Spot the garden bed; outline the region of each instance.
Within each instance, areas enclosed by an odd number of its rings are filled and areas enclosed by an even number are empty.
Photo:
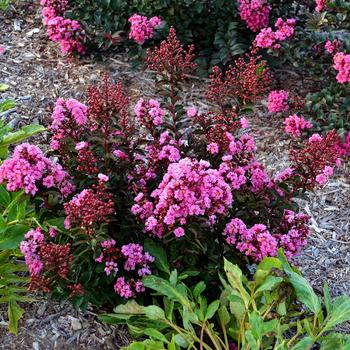
[[[100,81],[102,74],[107,71],[114,80],[122,81],[135,101],[140,95],[152,97],[153,80],[150,72],[134,72],[124,55],[107,54],[97,63],[87,56],[82,60],[62,58],[55,44],[47,42],[45,31],[41,24],[41,17],[38,7],[30,2],[25,3],[0,15],[1,44],[6,47],[6,54],[0,57],[0,80],[11,87],[4,95],[19,101],[18,106],[10,115],[11,119],[15,119],[18,125],[26,124],[37,121],[46,126],[55,101],[58,97],[79,99],[83,96],[87,85]],[[311,218],[312,233],[308,245],[294,261],[317,291],[321,292],[324,282],[328,283],[333,297],[343,294],[350,295],[350,196],[349,165],[341,167],[338,173],[326,187],[312,194],[308,194],[306,200],[300,200],[301,207]],[[25,305],[26,313],[20,324],[19,337],[8,334],[4,322],[5,308],[0,308],[0,349],[114,349],[126,344],[129,338],[125,329],[112,326],[107,326],[96,320],[96,315],[93,308],[84,313],[75,311],[72,306],[67,304],[60,305],[50,300],[39,299],[36,303]],[[267,116],[258,105],[258,113],[249,117],[263,163],[276,165],[282,169],[287,163],[286,145],[288,141],[283,131],[282,120],[276,117]],[[204,82],[195,78],[189,82],[184,93],[188,102],[199,95]],[[300,77],[296,75],[288,81],[295,89],[304,88],[296,85]],[[345,325],[341,330],[350,335],[350,325]],[[45,139],[44,135],[35,139],[40,145]],[[198,108],[206,109],[208,105],[204,104]],[[285,159],[285,164],[281,163],[281,158]]]

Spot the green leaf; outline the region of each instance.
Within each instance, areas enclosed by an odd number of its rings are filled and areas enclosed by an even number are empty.
[[[165,314],[163,310],[159,307],[155,305],[151,305],[151,306],[144,307],[144,310],[145,314],[149,319],[154,320],[164,320],[165,318]]]
[[[306,305],[315,315],[318,315],[321,310],[321,304],[319,299],[305,278],[293,271],[286,258],[282,250],[280,248],[279,253],[279,257],[282,263],[285,273],[289,276],[289,281],[293,286],[299,301]]]
[[[27,126],[26,126],[19,130],[15,132],[10,133],[6,134],[1,142],[2,146],[20,142],[38,133],[42,132],[46,130],[46,128],[38,124],[32,124]]]
[[[212,318],[214,316],[220,305],[220,300],[216,300],[214,301],[208,305],[207,310],[205,315],[205,319],[208,320]]]
[[[350,321],[350,298],[347,296],[342,296],[338,298],[335,301],[331,310],[331,312],[328,316],[329,319],[324,329],[326,331],[330,330],[336,326],[340,324],[345,322]]]
[[[263,284],[256,290],[255,294],[265,291],[270,291],[277,287],[284,279],[281,277],[270,276],[272,275],[268,276]]]
[[[152,276],[147,276],[143,278],[143,283],[146,288],[150,288],[166,296],[172,300],[177,301],[184,306],[190,308],[190,303],[187,297],[186,293],[186,289],[182,289],[178,286],[174,287],[167,281],[163,279],[156,276],[150,275]]]
[[[17,249],[19,245],[20,242],[24,239],[24,235],[28,232],[30,228],[26,225],[22,225],[18,224],[17,225],[8,227],[6,230],[2,232],[0,230],[0,248],[1,250],[12,249]]]
[[[159,331],[155,329],[151,328],[148,328],[144,330],[144,333],[152,338],[156,339],[168,344],[169,343],[166,337]]]
[[[306,350],[310,349],[313,344],[314,343],[312,338],[308,337],[306,337],[301,340],[295,345],[290,349],[293,350]]]
[[[240,294],[244,303],[246,309],[248,309],[249,302],[250,296],[243,286],[242,279],[242,272],[238,266],[233,264],[227,260],[225,258],[224,260],[224,268],[229,282],[233,288],[237,290]]]
[[[228,311],[226,306],[224,305],[223,305],[219,308],[218,313],[219,318],[221,326],[226,326],[230,321],[231,320],[230,315]]]
[[[198,297],[206,288],[206,284],[202,281],[201,281],[194,287],[193,291],[193,295],[195,298],[199,298]]]
[[[144,245],[144,249],[151,255],[155,258],[155,264],[159,270],[167,273],[170,274],[170,270],[168,260],[167,261],[167,256],[165,250],[154,242],[154,241],[150,239],[146,239]]]
[[[9,300],[8,308],[9,326],[9,331],[16,335],[18,334],[18,323],[19,319],[23,316],[24,312],[24,311],[18,304],[15,299],[11,297]]]

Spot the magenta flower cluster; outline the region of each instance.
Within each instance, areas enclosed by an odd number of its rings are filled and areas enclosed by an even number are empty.
[[[162,25],[162,21],[159,17],[155,16],[149,19],[145,16],[137,14],[133,14],[128,20],[131,24],[130,32],[129,34],[129,38],[135,40],[141,46],[146,40],[153,38],[154,34],[154,29]]]
[[[67,172],[62,169],[62,166],[47,158],[37,146],[24,143],[15,148],[12,158],[5,160],[0,167],[0,183],[6,181],[6,188],[10,191],[16,191],[23,189],[28,194],[34,195],[41,189],[58,189],[65,198],[75,190],[75,186],[70,181],[70,177]]]
[[[289,94],[287,91],[283,90],[274,90],[269,93],[268,98],[268,109],[270,113],[276,113],[284,111],[287,111],[289,108],[288,102]]]
[[[289,134],[294,138],[297,138],[301,136],[304,131],[313,127],[312,123],[304,119],[304,117],[293,114],[285,119],[284,123],[285,127],[285,132]]]
[[[25,262],[30,272],[31,276],[39,276],[41,273],[43,268],[43,264],[38,254],[40,244],[44,243],[45,239],[41,228],[37,228],[31,230],[27,232],[25,236],[25,240],[20,243],[20,249],[25,258]]]
[[[260,32],[255,39],[255,46],[259,48],[272,49],[278,49],[281,47],[280,42],[284,41],[294,36],[295,30],[296,19],[287,19],[285,22],[282,18],[278,18],[275,24],[275,32],[271,27],[263,28]]]
[[[139,194],[135,199],[136,203],[132,208],[132,212],[140,218],[145,218],[145,228],[146,232],[150,232],[159,237],[163,236],[166,226],[175,229],[180,228],[186,224],[191,217],[198,216],[214,217],[217,215],[223,215],[232,204],[232,193],[229,185],[218,171],[211,168],[209,163],[205,161],[199,161],[188,158],[185,158],[176,163],[170,164],[167,171],[157,189],[152,192],[151,196],[154,200],[154,204],[147,200],[143,202],[143,195]],[[185,234],[184,230],[178,230],[173,234],[180,236]]]
[[[61,52],[64,54],[77,52],[77,53],[81,54],[85,53],[85,35],[83,29],[78,21],[63,17],[68,5],[68,0],[41,0],[40,4],[43,6],[42,13],[44,19],[44,23],[47,27],[47,33],[50,39],[60,44]]]
[[[350,83],[350,54],[345,54],[342,52],[338,52],[333,56],[334,67],[338,72],[336,78],[338,82],[342,84],[346,83]]]
[[[241,19],[247,23],[247,27],[254,32],[256,32],[263,28],[267,27],[269,20],[269,15],[271,10],[271,6],[269,5],[267,0],[238,0],[239,4],[239,11]]]
[[[226,237],[227,244],[233,245],[241,252],[248,256],[252,257],[256,261],[260,261],[266,256],[275,256],[277,253],[277,240],[270,234],[265,225],[261,224],[256,224],[249,229],[247,228],[245,224],[241,219],[237,218],[233,219],[227,224],[223,233]]]
[[[58,150],[61,144],[67,136],[71,137],[73,140],[78,141],[82,131],[86,125],[87,121],[87,108],[85,105],[74,99],[70,99],[66,100],[59,98],[56,103],[52,116],[52,122],[50,129],[53,134],[51,141],[51,150]],[[79,142],[76,146],[76,150],[81,150],[89,145],[85,142]]]
[[[276,256],[278,247],[283,247],[285,254],[289,259],[299,253],[300,251],[307,243],[306,238],[309,233],[308,223],[309,219],[307,216],[301,213],[297,214],[289,210],[285,210],[278,229],[272,234],[268,231],[265,225],[261,224],[256,224],[248,229],[244,222],[240,219],[236,218],[232,219],[226,226],[223,233],[226,238],[227,243],[236,247],[236,249],[248,256],[252,257],[255,261],[259,261],[268,256]]]
[[[151,99],[146,103],[142,97],[135,106],[134,110],[137,117],[141,125],[146,125],[144,126],[152,127],[152,125],[157,126],[161,125],[163,123],[163,119],[166,113],[160,106],[160,104],[157,100]]]
[[[148,252],[144,252],[141,245],[132,243],[124,245],[120,248],[116,248],[116,242],[112,239],[101,242],[102,251],[99,257],[94,260],[99,263],[104,263],[105,266],[104,271],[107,276],[116,276],[117,278],[114,288],[115,292],[120,296],[127,299],[134,297],[137,293],[141,293],[145,290],[141,280],[142,277],[151,274],[150,265],[155,260]],[[135,271],[135,278],[129,278],[128,280],[123,276],[119,276],[122,269],[125,272]]]

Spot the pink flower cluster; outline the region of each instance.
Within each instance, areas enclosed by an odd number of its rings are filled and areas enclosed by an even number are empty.
[[[260,261],[266,256],[276,256],[277,252],[277,240],[270,234],[265,225],[260,224],[256,224],[249,229],[248,229],[243,221],[237,218],[234,218],[227,224],[223,233],[226,237],[227,244],[233,245],[241,252],[248,256],[252,257],[256,261]]]
[[[268,230],[265,225],[257,224],[248,229],[243,221],[237,218],[232,219],[226,226],[223,233],[228,244],[233,245],[241,252],[248,256],[251,256],[255,261],[259,261],[268,256],[276,256],[278,247],[282,247],[288,259],[298,254],[307,243],[306,239],[309,233],[309,229],[308,225],[309,219],[306,215],[301,213],[297,214],[290,210],[285,210],[279,226],[272,235]]]
[[[281,221],[279,231],[274,235],[278,241],[278,246],[283,248],[285,255],[289,259],[298,254],[301,250],[307,243],[307,237],[310,231],[308,225],[309,221],[309,217],[302,213],[297,214],[290,210],[285,210]]]
[[[161,19],[156,16],[149,19],[145,16],[137,14],[133,14],[128,20],[131,24],[129,36],[130,39],[134,39],[141,46],[146,40],[153,38],[154,32],[154,28],[162,25]]]
[[[259,48],[272,49],[277,49],[281,47],[280,42],[284,41],[290,38],[294,35],[295,31],[295,27],[296,21],[295,19],[287,19],[285,22],[282,18],[278,18],[275,24],[275,28],[277,28],[275,31],[270,27],[262,29],[255,39],[255,46]]]
[[[59,43],[63,54],[72,53],[76,52],[81,54],[85,53],[85,48],[84,44],[85,40],[85,35],[78,21],[63,17],[68,5],[68,0],[41,0],[41,5],[43,6],[42,13],[44,19],[44,23],[47,27],[47,32],[50,39]]]
[[[25,240],[20,243],[20,249],[25,258],[25,262],[30,272],[31,276],[39,276],[43,268],[43,264],[38,254],[40,244],[42,244],[45,240],[43,233],[40,227],[29,231],[25,236]]]
[[[224,214],[228,208],[232,205],[232,193],[229,185],[217,170],[210,168],[210,164],[205,161],[199,161],[188,158],[185,158],[176,163],[170,164],[167,171],[157,189],[152,192],[151,196],[154,200],[154,204],[148,201],[144,201],[143,195],[139,194],[135,199],[136,203],[132,208],[132,212],[140,218],[146,218],[145,223],[145,231],[150,232],[161,238],[167,226],[171,229],[175,229],[186,224],[191,217],[196,216],[202,216],[213,217]],[[184,230],[177,230],[174,234],[180,236],[185,234]]]
[[[276,91],[271,91],[268,96],[268,109],[270,113],[279,113],[277,112],[287,111],[289,108],[288,102],[289,94],[287,91],[283,90],[274,90]]]
[[[60,148],[60,144],[67,136],[72,138],[76,143],[79,139],[81,133],[86,125],[87,121],[87,108],[85,105],[74,99],[70,99],[66,100],[59,98],[56,103],[52,116],[52,123],[50,129],[53,134],[50,146],[52,150],[57,150]],[[88,146],[86,142],[79,142],[76,147],[77,150],[80,150]]]
[[[285,128],[285,132],[292,135],[293,138],[297,138],[301,136],[302,132],[313,127],[312,123],[304,119],[304,117],[300,116],[300,117],[296,114],[295,114],[286,118],[284,122]]]
[[[267,26],[269,22],[269,15],[271,10],[271,6],[269,5],[267,0],[238,0],[239,4],[239,11],[241,19],[247,23],[248,28],[255,32]]]
[[[333,67],[338,71],[338,73],[336,77],[337,81],[342,84],[345,83],[350,82],[350,54],[344,54],[343,52],[339,52],[334,55],[333,59],[334,65]]]
[[[160,106],[160,104],[157,100],[151,99],[147,102],[146,102],[141,98],[136,104],[134,109],[135,113],[139,120],[140,124],[152,129],[153,126],[158,126],[163,123],[163,119],[166,113]]]
[[[61,193],[65,198],[75,190],[74,186],[70,181],[70,177],[67,172],[63,170],[61,166],[45,156],[37,146],[24,143],[15,148],[12,158],[5,160],[0,167],[0,183],[7,181],[6,188],[10,191],[16,191],[22,189],[28,194],[34,195],[40,190],[57,188]]]
[[[144,252],[141,245],[132,243],[124,245],[120,248],[116,247],[116,242],[112,239],[101,242],[102,251],[99,257],[94,260],[97,262],[106,264],[104,270],[107,276],[113,274],[117,276],[121,272],[120,269],[122,269],[126,272],[135,271],[135,277],[131,278],[127,281],[125,277],[121,276],[118,277],[114,286],[115,292],[122,297],[127,299],[133,297],[138,293],[142,293],[145,289],[140,278],[151,274],[150,265],[155,259],[147,252]]]

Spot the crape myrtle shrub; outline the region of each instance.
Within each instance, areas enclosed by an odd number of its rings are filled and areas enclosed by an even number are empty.
[[[314,90],[310,92],[306,91],[303,97],[305,101],[303,108],[303,114],[312,119],[313,131],[324,132],[334,129],[339,130],[339,134],[345,139],[349,139],[350,121],[350,105],[349,94],[350,72],[350,23],[349,19],[350,7],[349,2],[340,0],[328,1],[319,0],[312,3],[300,2],[296,12],[290,16],[296,19],[294,37],[290,40],[280,43],[273,32],[264,29],[256,36],[255,45],[261,49],[261,54],[268,54],[270,66],[283,67],[288,61],[303,75],[306,71],[314,83]]]
[[[53,112],[51,127],[51,153],[61,164],[54,163],[35,146],[25,144],[16,148],[14,155],[0,167],[1,179],[10,191],[21,189],[35,198],[50,220],[48,224],[39,224],[27,233],[21,247],[31,275],[31,288],[45,291],[61,298],[70,297],[76,305],[84,306],[87,302],[112,304],[119,303],[120,299],[147,296],[141,277],[151,274],[158,274],[168,268],[155,258],[164,249],[170,259],[170,268],[175,268],[184,276],[192,275],[207,282],[212,292],[216,292],[217,271],[221,269],[223,256],[230,259],[246,269],[247,264],[258,262],[266,256],[276,256],[278,248],[283,248],[288,259],[299,253],[306,242],[309,231],[307,216],[299,211],[295,198],[326,183],[335,165],[340,163],[339,138],[334,131],[321,136],[316,134],[290,151],[290,166],[270,175],[256,157],[257,150],[246,119],[243,115],[246,106],[259,100],[269,89],[271,76],[265,62],[254,51],[239,59],[225,74],[215,67],[206,94],[208,101],[218,106],[209,112],[199,112],[194,105],[184,105],[181,96],[181,88],[186,76],[196,68],[192,51],[183,49],[172,27],[168,38],[160,46],[147,52],[147,65],[158,74],[154,99],[141,99],[132,104],[120,83],[113,84],[106,75],[100,85],[89,87],[87,100],[83,103],[72,99],[59,99]]]

